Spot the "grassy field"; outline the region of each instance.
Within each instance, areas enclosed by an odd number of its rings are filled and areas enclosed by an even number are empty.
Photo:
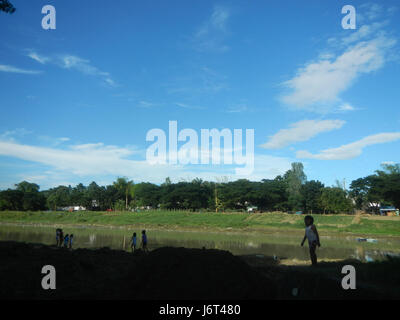
[[[206,230],[225,231],[234,230],[249,231],[292,230],[303,231],[304,224],[302,215],[293,215],[285,213],[266,213],[258,214],[236,213],[197,213],[178,211],[149,211],[137,213],[131,212],[92,212],[88,211],[78,212],[28,212],[2,211],[0,215],[0,223],[36,224],[51,225],[81,225],[104,226],[115,226],[120,227],[134,225],[157,228],[191,230]],[[366,235],[400,236],[400,217],[396,217],[337,215],[314,215],[315,223],[319,230],[325,233],[348,233]]]

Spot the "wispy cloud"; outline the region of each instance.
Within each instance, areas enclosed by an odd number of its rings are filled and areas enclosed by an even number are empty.
[[[246,112],[250,109],[244,104],[239,104],[237,105],[228,107],[226,111],[228,113],[239,113]]]
[[[157,106],[159,106],[159,104],[153,102],[142,100],[141,99],[138,103],[139,106],[143,108],[151,108]]]
[[[181,108],[188,109],[193,109],[195,110],[204,109],[203,107],[187,104],[185,103],[177,102],[174,104]]]
[[[172,94],[187,95],[192,99],[193,95],[214,94],[218,93],[224,90],[228,90],[229,86],[227,80],[227,76],[218,72],[211,68],[203,66],[204,67],[199,67],[193,68],[189,74],[185,70],[185,75],[172,78],[167,83],[163,85],[165,87],[168,94]]]
[[[20,138],[30,134],[33,133],[33,132],[24,128],[17,128],[13,130],[8,130],[0,134],[0,140],[7,141],[15,141],[16,138]]]
[[[90,63],[90,60],[84,59],[77,56],[71,55],[65,55],[60,58],[61,66],[66,69],[73,69],[83,74],[93,76],[97,76],[103,79],[104,82],[109,85],[114,87],[117,86],[116,82],[111,78],[110,73],[102,71]]]
[[[339,104],[337,111],[338,112],[346,112],[353,111],[357,110],[357,109],[348,103],[344,103],[340,105]]]
[[[96,67],[91,64],[90,60],[79,57],[75,55],[66,54],[64,55],[45,56],[36,52],[32,50],[29,50],[27,56],[36,61],[43,64],[51,63],[60,67],[64,69],[74,70],[79,72],[85,75],[94,76],[102,79],[103,83],[108,86],[113,87],[117,87],[118,85],[112,78],[109,72],[105,72]]]
[[[297,122],[290,125],[290,128],[281,130],[269,138],[269,139],[265,144],[261,145],[262,148],[271,149],[279,149],[287,146],[294,143],[306,141],[312,138],[321,133],[330,131],[341,128],[345,123],[345,121],[339,120],[304,120]]]
[[[53,147],[67,142],[70,141],[70,138],[66,137],[52,137],[45,135],[41,135],[37,137],[39,140],[47,145],[49,145]]]
[[[43,72],[41,71],[35,70],[31,70],[23,69],[9,65],[1,65],[0,63],[0,72],[16,73],[23,74],[39,74]]]
[[[104,76],[109,76],[109,72],[104,72],[98,69],[98,68],[91,65],[89,60],[85,59],[72,55],[66,55],[62,57],[61,58],[62,67],[66,69],[74,69],[82,73],[87,75]]]
[[[33,52],[32,51],[28,53],[27,56],[38,62],[42,64],[45,64],[51,60],[49,57],[47,57],[37,54],[39,53]]]
[[[363,149],[368,146],[396,141],[400,139],[400,132],[393,132],[389,133],[381,133],[368,136],[352,143],[340,146],[341,147],[327,149],[323,150],[319,153],[313,154],[307,151],[298,151],[296,155],[298,159],[299,158],[304,158],[324,160],[340,160],[351,159],[356,157],[362,154]]]
[[[229,50],[229,46],[224,43],[224,41],[228,33],[227,27],[228,21],[231,15],[230,9],[226,7],[218,5],[214,7],[210,17],[205,21],[195,33],[192,38],[194,44],[196,49],[200,51],[205,51],[224,52]]]

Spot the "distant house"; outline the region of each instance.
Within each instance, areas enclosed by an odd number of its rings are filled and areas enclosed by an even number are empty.
[[[381,206],[379,210],[379,212],[381,216],[399,216],[399,209],[397,209],[393,206]]]
[[[65,211],[73,212],[74,211],[82,211],[86,210],[86,208],[82,206],[68,206],[66,207],[58,208],[58,210]]]
[[[255,211],[259,208],[255,206],[249,206],[248,208],[247,206],[247,211],[248,213],[252,213],[257,212]]]

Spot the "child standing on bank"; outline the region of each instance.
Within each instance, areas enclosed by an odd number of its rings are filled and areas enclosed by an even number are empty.
[[[135,232],[134,234],[133,232],[133,235],[131,241],[131,246],[132,254],[136,249],[137,237]]]
[[[62,245],[64,241],[64,234],[62,229],[60,229],[59,234],[59,247],[62,247]]]
[[[64,247],[67,248],[68,248],[69,236],[67,233],[64,239]]]
[[[316,266],[317,265],[316,246],[320,247],[320,244],[319,235],[315,226],[313,223],[314,221],[313,217],[308,215],[304,218],[305,226],[306,226],[305,231],[305,235],[301,243],[301,246],[303,246],[306,239],[308,239],[310,255],[312,266]]]
[[[72,233],[69,237],[69,244],[68,248],[71,249],[72,249],[73,242],[74,238],[74,236]]]
[[[62,229],[58,228],[56,230],[56,246],[59,247],[60,243],[60,236],[61,230]]]
[[[142,232],[142,249],[144,252],[148,252],[147,243],[147,237],[146,232],[144,229]]]

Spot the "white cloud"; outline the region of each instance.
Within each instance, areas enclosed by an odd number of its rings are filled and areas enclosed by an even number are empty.
[[[136,161],[125,158],[135,153],[135,150],[113,146],[106,146],[101,143],[93,144],[85,144],[72,146],[67,149],[63,149],[25,145],[14,142],[0,141],[0,155],[10,156],[29,161],[37,162],[46,165],[50,166],[57,170],[63,171],[75,175],[100,175],[104,174],[136,176],[145,180],[147,171],[148,174],[150,167],[157,173],[157,166],[150,166],[144,161]],[[162,166],[158,166],[158,170],[163,170]]]
[[[40,172],[23,173],[33,181],[47,187],[62,184],[71,184],[75,181],[90,180],[111,182],[117,176],[126,176],[135,181],[147,181],[155,183],[162,183],[166,177],[170,177],[176,182],[183,178],[192,179],[197,177],[207,180],[214,180],[219,177],[229,176],[235,179],[240,178],[246,178],[252,180],[258,180],[266,178],[275,178],[277,174],[282,174],[290,168],[290,159],[265,155],[255,155],[255,167],[251,175],[241,176],[236,175],[235,170],[236,165],[189,165],[151,164],[144,160],[134,160],[130,157],[141,155],[143,151],[135,149],[119,147],[100,143],[74,145],[61,148],[36,146],[24,144],[13,141],[0,141],[0,155],[16,158],[47,166],[48,170],[41,169]]]
[[[339,120],[303,120],[290,125],[290,128],[281,130],[277,133],[269,138],[269,140],[264,144],[260,146],[267,149],[279,149],[287,146],[293,143],[304,141],[306,141],[314,137],[320,133],[329,131],[341,128],[345,123],[345,121]]]
[[[385,51],[393,46],[396,41],[392,39],[388,39],[383,37],[373,40],[359,43],[349,49],[332,61],[324,59],[307,64],[305,67],[300,69],[295,77],[283,84],[293,91],[282,98],[282,101],[298,109],[305,109],[311,111],[321,111],[324,105],[328,105],[338,101],[339,94],[349,88],[356,78],[362,74],[366,74],[380,69],[385,64]]]
[[[296,155],[298,159],[299,158],[304,158],[324,160],[340,160],[351,159],[356,157],[362,154],[363,148],[373,145],[378,144],[386,143],[398,140],[400,139],[400,132],[392,132],[390,133],[382,133],[371,135],[349,144],[343,145],[339,147],[335,148],[326,149],[317,154],[312,154],[307,151],[298,151]]]
[[[357,29],[353,31],[345,30],[339,34],[329,38],[327,48],[323,48],[317,58],[304,64],[291,79],[283,83],[283,87],[287,90],[281,97],[281,101],[293,109],[303,110],[320,113],[336,112],[341,101],[340,95],[351,87],[354,82],[362,75],[369,74],[383,68],[386,62],[393,60],[396,55],[395,46],[398,40],[386,29],[390,23],[389,17],[392,10],[384,10],[383,6],[372,3],[367,3],[357,7]]]
[[[16,73],[23,74],[38,74],[42,73],[42,71],[32,70],[23,69],[16,67],[8,65],[1,65],[0,63],[0,72]]]

